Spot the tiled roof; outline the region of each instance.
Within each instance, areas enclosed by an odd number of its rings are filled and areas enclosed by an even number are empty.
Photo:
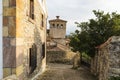
[[[56,16],[56,19],[49,20],[49,22],[68,22],[65,20],[59,19],[59,16]]]
[[[49,22],[67,22],[67,21],[60,19],[51,19],[53,20],[49,20]]]

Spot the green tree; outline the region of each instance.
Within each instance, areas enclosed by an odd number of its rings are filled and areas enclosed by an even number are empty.
[[[76,22],[78,28],[80,28],[80,30],[76,30],[76,32],[72,34],[71,33],[71,37],[70,46],[71,46],[73,51],[79,51],[80,53],[84,53],[83,52],[90,56],[91,57],[93,57],[95,54],[95,47],[98,46],[106,41],[109,37],[113,36],[117,36],[120,35],[120,14],[115,13],[117,12],[110,13],[112,14],[108,13],[104,13],[103,11],[99,11],[93,10],[93,14],[94,13],[96,17],[95,19],[91,19],[87,22],[83,22],[79,23]]]

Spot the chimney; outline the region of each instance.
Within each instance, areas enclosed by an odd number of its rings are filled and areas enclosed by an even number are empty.
[[[58,20],[60,16],[56,16],[56,17]]]

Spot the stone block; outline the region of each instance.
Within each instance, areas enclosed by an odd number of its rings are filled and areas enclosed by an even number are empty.
[[[114,74],[120,74],[120,69],[118,68],[110,68],[110,72]]]
[[[8,34],[9,32],[9,37],[15,37],[16,35],[16,17],[9,17],[9,29]]]
[[[7,77],[6,77],[3,79],[1,80],[24,80],[22,79],[18,79],[18,77],[14,74],[12,75],[11,75]]]
[[[7,77],[7,76],[11,75],[11,68],[4,68],[3,71],[3,77]]]
[[[16,29],[13,27],[8,29],[10,30],[8,31],[9,33],[9,37],[15,37],[16,35]]]
[[[12,74],[16,74],[16,68],[12,68]]]
[[[21,66],[19,65],[23,64],[24,56],[24,46],[17,46],[16,49],[16,66]]]
[[[5,38],[4,36],[3,41],[3,47],[10,47],[10,38]]]
[[[23,65],[21,65],[17,67],[16,70],[16,75],[19,76],[23,73],[24,67],[23,69]]]
[[[3,0],[3,7],[9,7],[9,0]]]
[[[9,17],[9,26],[11,27],[12,25],[12,27],[16,26],[16,17]]]
[[[16,67],[16,48],[14,47],[3,47],[3,67],[9,67],[7,68]]]
[[[16,44],[17,46],[21,46],[24,45],[24,39],[22,38],[16,38]]]
[[[16,0],[9,0],[10,2],[10,7],[16,6]]]
[[[3,16],[16,16],[16,8],[12,7],[10,8],[3,8]]]
[[[8,17],[3,17],[3,26],[8,26]]]
[[[8,27],[3,27],[3,37],[8,37]]]
[[[9,30],[8,29],[9,37],[16,37],[16,27],[14,26],[12,26],[8,28]]]
[[[16,46],[16,38],[12,38],[10,41],[10,45],[12,46]]]
[[[80,53],[78,53],[74,56],[73,61],[73,68],[78,68],[80,65]]]
[[[4,78],[8,76],[11,76],[12,74],[16,74],[16,68],[3,68],[3,76]],[[5,80],[6,80],[6,79],[5,78]],[[7,80],[8,80],[8,79],[7,78]],[[11,80],[11,79],[10,78],[10,80]]]

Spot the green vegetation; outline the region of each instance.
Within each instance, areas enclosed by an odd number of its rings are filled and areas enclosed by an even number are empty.
[[[84,53],[82,53],[82,59],[88,63],[90,63],[91,57]]]
[[[112,14],[108,13],[104,13],[103,11],[99,11],[93,10],[93,12],[96,17],[95,19],[91,19],[87,22],[82,22],[80,23],[76,22],[77,26],[80,30],[76,30],[74,34],[73,32],[70,36],[71,42],[70,40],[70,45],[73,51],[79,51],[80,53],[84,53],[91,57],[93,57],[95,54],[96,47],[100,45],[106,41],[107,41],[109,37],[113,36],[117,36],[120,35],[120,14],[115,13],[117,12],[110,13]]]
[[[108,80],[120,80],[120,77],[113,77],[113,76]]]

